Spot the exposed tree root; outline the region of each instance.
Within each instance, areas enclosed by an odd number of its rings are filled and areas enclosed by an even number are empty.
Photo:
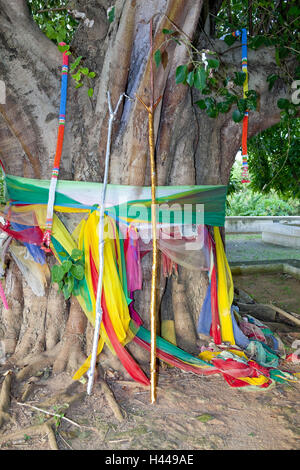
[[[53,431],[51,426],[54,422],[54,417],[42,424],[30,426],[17,431],[15,431],[7,435],[0,436],[0,446],[6,443],[16,440],[25,438],[25,436],[29,436],[30,438],[37,437],[44,437],[45,435],[48,437],[50,448],[53,450],[59,450],[56,442],[55,435]]]
[[[31,381],[30,381],[26,383],[21,397],[20,400],[20,402],[25,402],[28,398],[34,389],[36,385]]]
[[[11,419],[10,414],[9,416],[8,412],[10,405],[10,393],[12,377],[12,372],[8,371],[6,374],[1,390],[0,395],[0,428],[1,428],[3,424]]]
[[[118,421],[122,422],[124,421],[124,417],[120,407],[117,402],[112,391],[108,385],[104,378],[103,370],[104,369],[100,368],[100,374],[99,381],[101,386],[101,390],[107,402],[114,414],[114,415]]]
[[[70,406],[71,404],[84,398],[85,394],[85,392],[81,392],[73,395],[69,395],[68,393],[61,393],[53,396],[48,399],[38,403],[38,406],[43,408],[48,407],[59,404],[66,404]]]
[[[191,353],[197,352],[197,336],[195,328],[195,325],[191,316],[190,311],[187,307],[187,301],[185,291],[186,291],[185,286],[186,285],[178,283],[174,278],[172,281],[172,296],[174,316],[175,322],[176,338],[178,346],[183,349]]]
[[[76,298],[72,297],[68,321],[66,327],[66,329],[61,349],[53,364],[53,372],[56,374],[65,371],[73,373],[82,365],[86,358],[83,352],[83,345],[85,329],[86,329],[87,320]]]
[[[47,434],[48,439],[51,450],[59,450],[56,439],[55,434],[50,424],[44,423],[44,427],[45,431]]]
[[[3,339],[1,338],[3,342],[5,350],[5,354],[13,354],[16,347],[22,322],[23,306],[23,294],[22,281],[18,267],[14,262],[11,262],[7,271],[5,289],[5,293],[8,300],[9,310],[2,308],[1,317],[1,322],[3,329]]]
[[[25,367],[18,372],[15,379],[19,382],[29,379],[31,377],[35,376],[44,368],[52,366],[55,359],[56,354],[59,349],[60,345],[58,345],[50,352],[45,352],[31,359],[29,364],[24,363]]]
[[[27,362],[32,357],[41,353],[45,350],[45,323],[47,311],[47,297],[39,297],[33,294],[30,287],[24,281],[23,284],[24,306],[22,324],[18,340],[14,354],[10,359],[12,363],[21,364],[24,362],[24,357]]]

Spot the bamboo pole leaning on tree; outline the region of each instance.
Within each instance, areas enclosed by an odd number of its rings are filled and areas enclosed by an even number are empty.
[[[150,395],[151,403],[156,402],[156,368],[157,364],[156,351],[156,334],[157,330],[156,307],[157,270],[157,257],[158,253],[157,246],[156,219],[156,175],[155,152],[154,127],[154,112],[162,97],[160,96],[156,102],[154,102],[154,87],[153,64],[153,21],[151,18],[150,23],[150,69],[151,101],[150,106],[147,106],[141,98],[137,96],[137,98],[144,106],[148,113],[148,137],[150,158],[151,178],[151,212],[152,234],[153,247],[152,272],[150,306],[150,328],[151,334],[150,367]]]

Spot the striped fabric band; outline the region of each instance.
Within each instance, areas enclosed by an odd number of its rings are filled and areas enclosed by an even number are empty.
[[[59,125],[64,125],[65,123],[65,115],[60,115],[59,118]]]
[[[242,133],[242,183],[249,183],[250,181],[248,170],[247,140],[248,128],[248,115],[249,115],[248,111],[245,111],[244,115]],[[248,72],[247,49],[247,31],[245,27],[240,31],[236,31],[232,34],[236,37],[241,36],[242,48],[242,70],[246,75],[245,80],[243,86],[243,99],[247,98],[248,86]]]
[[[59,169],[63,143],[64,131],[66,108],[67,89],[68,69],[68,56],[64,51],[63,56],[62,72],[61,81],[61,95],[60,99],[59,122],[57,141],[56,150],[53,167],[51,180],[49,190],[47,209],[46,221],[45,225],[46,229],[44,233],[43,242],[43,247],[45,251],[49,251],[50,244],[51,240],[51,233],[53,221],[53,214],[55,199],[56,185],[59,174]],[[65,45],[65,43],[60,43],[60,45]]]

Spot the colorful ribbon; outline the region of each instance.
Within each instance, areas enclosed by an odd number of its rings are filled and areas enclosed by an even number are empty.
[[[248,110],[246,110],[244,114],[243,122],[242,135],[242,183],[249,183],[250,181],[249,173],[248,168],[247,140],[248,132]],[[247,30],[248,29],[244,28],[240,31],[236,31],[232,34],[236,37],[241,35],[242,49],[242,72],[244,72],[246,76],[243,85],[243,98],[246,99],[248,90],[248,76],[247,53]]]
[[[45,230],[43,238],[43,249],[47,252],[51,251],[50,248],[51,234],[53,222],[53,213],[57,181],[58,177],[63,144],[65,123],[67,91],[68,69],[68,55],[63,51],[62,79],[61,77],[61,96],[60,100],[59,123],[56,151],[50,184],[46,219]],[[65,43],[60,43],[61,47],[65,45]]]

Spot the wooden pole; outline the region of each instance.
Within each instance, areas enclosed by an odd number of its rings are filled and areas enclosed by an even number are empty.
[[[104,225],[104,215],[105,201],[108,178],[111,144],[112,127],[122,100],[125,95],[124,93],[120,95],[118,102],[114,110],[112,107],[109,90],[107,93],[109,113],[109,119],[106,151],[105,164],[105,171],[101,194],[100,205],[99,228],[99,274],[98,278],[96,302],[95,315],[95,325],[90,368],[88,372],[88,377],[87,394],[90,395],[93,387],[97,355],[97,350],[102,319],[102,311],[101,300],[103,276],[104,258],[104,239],[103,235]]]
[[[150,76],[151,98],[150,106],[146,105],[141,98],[137,96],[137,98],[144,106],[148,113],[148,137],[150,158],[151,180],[151,213],[152,235],[153,246],[152,269],[151,291],[150,302],[150,323],[151,339],[150,362],[150,398],[152,405],[156,400],[157,377],[156,370],[157,365],[156,348],[157,316],[156,311],[156,300],[157,278],[157,259],[158,255],[157,244],[156,221],[156,176],[155,153],[154,124],[154,113],[157,106],[161,99],[161,97],[154,103],[154,87],[153,64],[153,18],[150,21]]]

